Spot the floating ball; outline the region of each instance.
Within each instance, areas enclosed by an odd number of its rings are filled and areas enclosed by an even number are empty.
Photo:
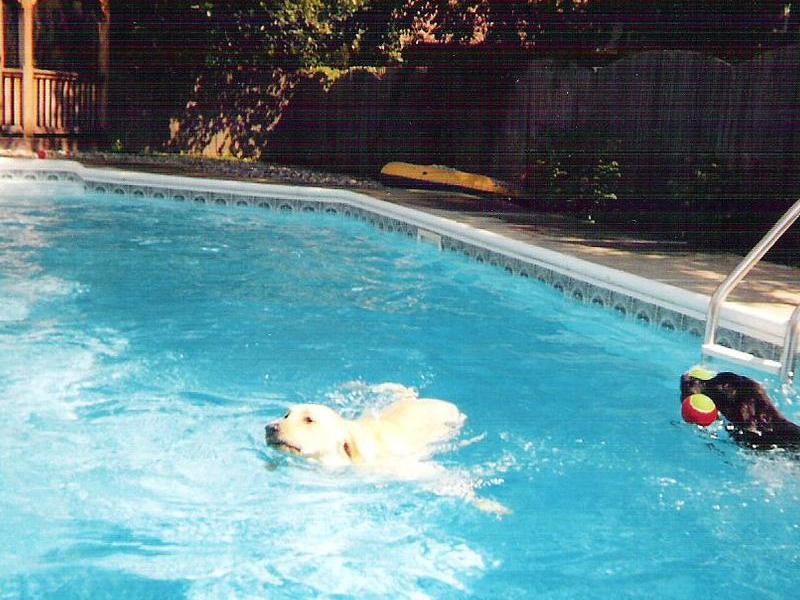
[[[703,426],[707,426],[711,424],[718,418],[719,412],[712,399],[704,394],[693,394],[684,399],[681,412],[683,419],[687,422]]]
[[[700,380],[706,381],[711,379],[715,377],[716,373],[701,367],[696,367],[688,371],[687,375]]]

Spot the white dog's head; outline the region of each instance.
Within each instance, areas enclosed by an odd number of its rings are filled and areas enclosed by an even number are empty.
[[[293,406],[283,418],[266,426],[266,440],[268,444],[281,450],[318,460],[326,464],[347,464],[353,460],[355,450],[348,422],[333,410],[323,405],[311,404]]]

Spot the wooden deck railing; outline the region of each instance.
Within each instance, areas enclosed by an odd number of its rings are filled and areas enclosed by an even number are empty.
[[[99,116],[100,92],[98,83],[76,73],[36,69],[34,73],[34,84],[36,91],[36,104],[31,108],[36,114],[34,134],[51,135],[91,134],[99,130]],[[23,134],[24,112],[28,107],[24,106],[23,81],[23,69],[3,68],[2,73],[2,105],[0,105],[0,126],[3,134]]]
[[[3,68],[2,73],[2,118],[0,125],[4,133],[22,133],[23,121],[22,111],[23,107],[22,85],[23,73],[21,69],[13,69]]]

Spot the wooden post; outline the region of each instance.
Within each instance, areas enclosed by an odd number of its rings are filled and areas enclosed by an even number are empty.
[[[5,61],[5,36],[6,26],[4,8],[4,2],[0,0],[0,68],[4,68],[6,66]]]
[[[109,86],[110,72],[110,28],[111,24],[110,5],[110,0],[100,0],[100,6],[102,13],[102,17],[98,27],[99,54],[98,59],[99,82],[97,116],[100,129],[104,131],[107,129],[108,121]]]
[[[5,66],[5,36],[6,26],[3,0],[0,0],[0,127],[5,123],[5,79],[3,73]]]
[[[23,11],[23,55],[22,59],[23,65],[23,131],[25,138],[34,135],[37,125],[37,92],[34,74],[35,64],[34,39],[34,17],[37,0],[21,0]]]

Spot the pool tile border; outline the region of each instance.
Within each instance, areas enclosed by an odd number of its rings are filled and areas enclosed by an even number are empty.
[[[69,161],[25,161],[28,165],[20,166],[17,159],[1,159],[0,164],[0,181],[38,182],[48,184],[66,183],[81,186],[86,193],[111,194],[137,199],[160,199],[197,205],[259,208],[276,212],[320,213],[354,219],[384,231],[436,244],[441,251],[462,255],[470,260],[503,270],[511,276],[532,279],[561,293],[569,300],[613,312],[625,319],[667,331],[682,332],[701,337],[704,330],[704,311],[699,307],[708,298],[691,298],[690,306],[676,306],[673,299],[660,302],[647,294],[648,290],[623,289],[607,276],[615,270],[595,265],[594,269],[603,271],[598,278],[589,272],[582,277],[565,271],[563,264],[568,258],[555,252],[540,250],[551,260],[543,260],[506,251],[475,237],[502,237],[411,209],[394,205],[357,193],[339,190],[242,183],[232,181],[206,180],[87,168]],[[718,342],[722,345],[773,360],[780,359],[781,346],[765,338],[777,336],[745,331],[722,320],[727,326],[719,327]],[[440,226],[445,222],[452,223],[459,232],[443,230]],[[616,270],[619,277],[629,279],[637,277]],[[172,179],[179,180],[180,185],[166,185]],[[505,239],[512,245],[522,244]],[[678,290],[692,296],[700,295]]]

